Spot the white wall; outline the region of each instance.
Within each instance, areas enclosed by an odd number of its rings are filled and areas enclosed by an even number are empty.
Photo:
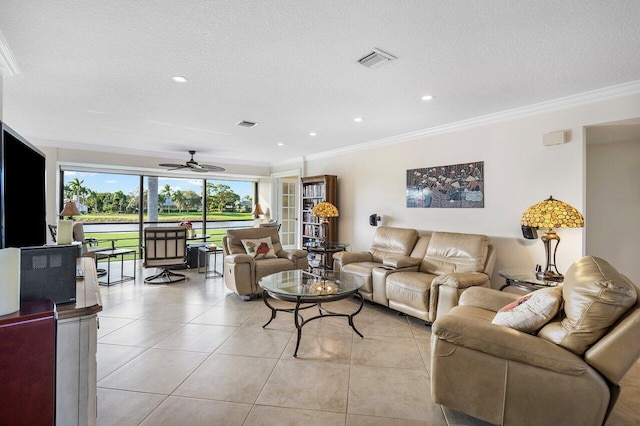
[[[502,122],[422,137],[406,142],[372,148],[308,161],[305,175],[332,174],[338,175],[339,221],[340,241],[350,243],[354,251],[368,249],[375,229],[368,224],[368,215],[375,213],[381,214],[383,225],[413,228],[428,232],[435,230],[487,234],[497,248],[497,261],[491,285],[498,287],[502,282],[495,272],[504,268],[525,268],[533,270],[536,263],[545,265],[544,249],[540,240],[523,240],[520,228],[520,217],[526,208],[552,195],[584,212],[585,188],[583,126],[640,116],[640,95],[625,97],[531,115]],[[485,207],[481,209],[426,209],[405,207],[406,169],[463,163],[485,161]],[[571,263],[583,255],[583,229],[562,229],[557,231],[562,239],[556,263],[563,274]],[[542,134],[559,130],[568,130],[572,136],[568,144],[549,147],[542,146]],[[588,226],[604,226],[586,219]]]
[[[57,161],[57,149],[48,147],[38,147],[45,154],[47,171],[45,176],[46,182],[46,218],[47,224],[56,224],[61,207],[56,204],[59,197],[58,184]],[[52,243],[51,235],[47,232],[48,243]]]
[[[0,120],[4,119],[3,118],[3,77],[0,73]]]
[[[587,190],[586,195],[587,215],[586,250],[587,254],[604,258],[636,283],[640,283],[640,263],[637,259],[640,251],[640,141],[596,144],[587,145]],[[591,222],[600,226],[588,226]]]

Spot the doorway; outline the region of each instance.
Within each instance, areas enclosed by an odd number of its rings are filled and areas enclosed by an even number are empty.
[[[637,237],[640,233],[640,217],[637,213],[640,208],[640,192],[637,185],[640,180],[640,118],[585,127],[586,155],[586,206],[585,210],[586,226],[585,234],[586,244],[586,254],[601,257],[609,262],[619,271],[624,274],[633,282],[640,283],[640,265],[630,253],[637,253],[640,248]]]
[[[279,190],[280,212],[281,221],[280,236],[281,242],[284,248],[294,248],[298,246],[298,203],[298,194],[299,180],[291,178],[281,178],[279,181]]]

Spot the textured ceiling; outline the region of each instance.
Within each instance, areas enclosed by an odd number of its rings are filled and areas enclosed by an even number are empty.
[[[121,152],[146,152],[186,161],[188,149],[198,150],[199,160],[271,164],[386,138],[640,79],[640,1],[528,0],[456,1],[307,0],[173,1],[2,0],[0,28],[21,72],[4,78],[4,121],[35,143]],[[397,60],[372,71],[355,62],[376,47],[397,56]],[[234,126],[241,119],[260,123],[250,129]],[[190,81],[181,85],[170,80],[173,75],[185,75]],[[433,94],[432,102],[421,101],[423,94]]]

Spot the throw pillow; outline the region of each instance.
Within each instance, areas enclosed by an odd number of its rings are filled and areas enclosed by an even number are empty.
[[[540,289],[522,297],[500,309],[491,323],[512,328],[527,333],[535,333],[548,322],[557,314],[561,304],[562,296],[561,287],[548,288]]]
[[[273,258],[277,258],[272,244],[271,237],[267,237],[259,239],[242,239],[241,241],[244,247],[247,254],[251,256],[256,260],[263,259]]]

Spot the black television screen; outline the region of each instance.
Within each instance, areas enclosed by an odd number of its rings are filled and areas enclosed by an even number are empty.
[[[46,185],[45,181],[46,169],[45,155],[5,124],[1,122],[0,170],[0,248],[35,246],[46,244]]]

